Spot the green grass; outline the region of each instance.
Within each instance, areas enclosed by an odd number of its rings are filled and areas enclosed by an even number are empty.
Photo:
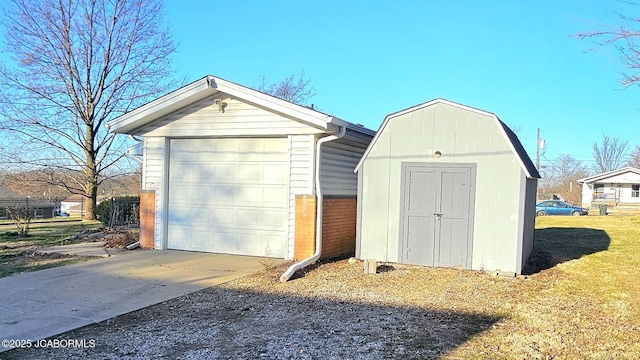
[[[25,237],[18,237],[16,230],[12,227],[3,227],[0,231],[0,277],[31,271],[40,270],[57,266],[65,265],[84,260],[84,259],[60,256],[44,256],[33,254],[33,250],[40,248],[59,245],[65,245],[73,243],[69,238],[87,229],[98,229],[102,225],[98,222],[65,222],[67,223],[47,224],[33,224],[29,231],[29,235]]]
[[[495,349],[490,358],[510,358],[516,354],[521,358],[554,359],[558,358],[575,359],[579,358],[594,359],[640,358],[640,242],[640,216],[626,214],[622,216],[551,217],[536,218],[536,251],[547,256],[549,263],[517,287],[517,295],[512,296],[516,307],[506,310],[508,320],[503,322],[500,327],[483,333],[450,354],[454,357],[471,358],[478,347]]]

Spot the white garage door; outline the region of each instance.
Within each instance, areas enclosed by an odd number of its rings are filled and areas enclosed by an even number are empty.
[[[287,140],[283,138],[269,139],[172,139],[170,146],[169,187],[168,248],[173,249],[272,257],[285,257],[288,214],[288,173]]]

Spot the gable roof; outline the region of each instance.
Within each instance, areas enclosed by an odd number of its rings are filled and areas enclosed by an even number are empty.
[[[615,176],[622,174],[631,172],[640,175],[640,169],[630,166],[625,166],[625,167],[607,172],[602,173],[576,180],[578,184],[591,183],[609,178]]]
[[[220,78],[208,75],[122,115],[108,122],[106,126],[112,133],[129,133],[177,110],[202,99],[220,92],[246,101],[292,118],[309,126],[322,130],[331,131],[329,124],[345,127],[356,131],[373,135],[373,131],[360,125],[353,124],[336,117],[302,106],[292,103]]]
[[[386,116],[383,122],[353,172],[357,172],[369,154],[389,122],[394,118],[421,109],[441,103],[473,112],[492,117],[497,124],[499,129],[502,129],[503,134],[513,153],[518,160],[522,169],[527,177],[537,179],[541,176],[520,142],[516,134],[493,113],[488,112],[450,101],[440,98],[439,98],[393,113]]]
[[[25,196],[20,195],[19,193],[5,186],[0,186],[0,199],[3,200],[24,200]]]

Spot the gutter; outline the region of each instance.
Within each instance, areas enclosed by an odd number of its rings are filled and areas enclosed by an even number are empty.
[[[341,126],[338,134],[325,137],[317,141],[316,146],[316,159],[315,184],[317,200],[316,201],[316,234],[315,253],[310,257],[292,265],[280,276],[280,281],[285,282],[291,278],[296,271],[304,268],[315,262],[320,258],[322,247],[322,225],[323,203],[323,196],[320,181],[321,145],[327,142],[342,138],[346,132],[346,126]]]

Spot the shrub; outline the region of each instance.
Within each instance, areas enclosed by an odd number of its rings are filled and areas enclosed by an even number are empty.
[[[139,196],[123,196],[104,200],[97,205],[96,210],[96,215],[99,221],[107,227],[112,228],[116,226],[139,224]]]

